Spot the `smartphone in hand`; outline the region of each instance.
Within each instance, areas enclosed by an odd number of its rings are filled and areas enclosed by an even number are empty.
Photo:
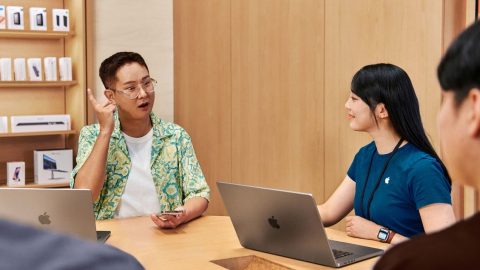
[[[157,213],[157,216],[168,215],[172,215],[176,216],[181,214],[185,211],[181,210],[172,210],[166,211],[165,210],[161,211],[158,215]]]

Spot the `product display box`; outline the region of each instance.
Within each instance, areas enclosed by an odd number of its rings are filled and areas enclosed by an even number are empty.
[[[70,115],[29,115],[25,116],[11,116],[11,133],[20,132],[31,132],[62,131],[66,131],[71,129]]]
[[[57,58],[55,57],[46,57],[42,60],[44,60],[44,64],[45,78],[46,81],[56,81],[57,79]]]
[[[28,70],[29,80],[32,81],[41,81],[43,80],[42,73],[42,64],[41,58],[28,58],[27,60]]]
[[[14,76],[16,81],[26,81],[26,59],[24,58],[15,58],[14,61]]]
[[[5,29],[6,27],[6,16],[5,7],[4,5],[0,5],[0,29]]]
[[[30,29],[36,31],[46,31],[47,29],[46,17],[47,12],[46,8],[40,7],[32,7],[29,9],[30,13]]]
[[[12,71],[12,59],[10,58],[0,58],[0,80],[3,81],[11,81],[13,80]]]
[[[69,17],[69,10],[67,9],[52,9],[53,29],[53,31],[60,31],[67,32],[70,30]]]
[[[7,28],[13,30],[24,30],[24,18],[23,7],[19,6],[8,6],[6,7],[7,15]]]
[[[71,57],[60,57],[58,61],[59,63],[59,68],[60,80],[63,81],[71,81],[73,80],[72,71],[72,61]]]
[[[7,162],[7,178],[6,176],[7,182],[7,186],[11,187],[14,186],[24,186],[25,184],[25,162]]]
[[[8,133],[9,129],[8,131],[8,117],[6,116],[0,116],[0,133]]]
[[[73,153],[72,149],[58,149],[54,150],[34,150],[34,182],[37,184],[45,184],[64,183],[68,183],[69,179],[73,166]]]

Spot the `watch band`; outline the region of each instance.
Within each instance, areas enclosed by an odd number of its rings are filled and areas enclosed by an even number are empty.
[[[391,230],[389,230],[389,232],[387,240],[385,242],[390,244],[396,233],[397,232],[395,232]]]

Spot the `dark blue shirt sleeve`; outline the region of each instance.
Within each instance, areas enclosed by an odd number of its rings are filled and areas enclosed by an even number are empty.
[[[446,203],[451,204],[451,187],[439,162],[433,158],[423,158],[417,162],[410,172],[408,176],[410,193],[417,209],[417,210],[425,206],[435,203]]]
[[[356,181],[356,173],[359,160],[360,159],[359,156],[361,152],[358,152],[355,156],[347,172],[347,174],[355,183]]]

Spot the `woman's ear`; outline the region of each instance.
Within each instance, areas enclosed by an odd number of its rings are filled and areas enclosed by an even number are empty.
[[[375,114],[378,119],[383,119],[388,118],[388,111],[386,109],[385,105],[382,103],[378,103],[375,109]]]

